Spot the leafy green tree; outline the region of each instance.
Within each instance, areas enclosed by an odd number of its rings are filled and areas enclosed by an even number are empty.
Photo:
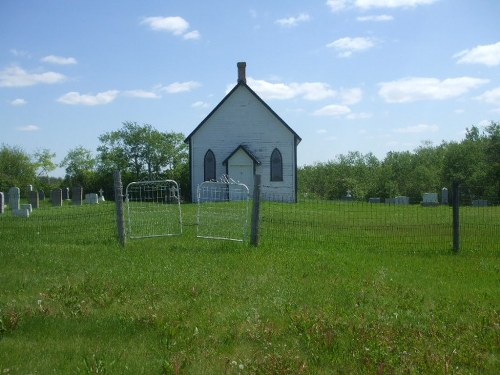
[[[121,129],[103,134],[99,137],[100,144],[97,149],[99,156],[100,170],[104,173],[111,174],[117,169],[121,170],[124,180],[131,179],[137,180],[146,179],[152,180],[168,178],[175,179],[184,186],[188,187],[186,171],[188,158],[187,146],[183,141],[185,136],[181,133],[169,132],[160,132],[148,124],[140,125],[135,122],[126,121]]]
[[[60,166],[65,168],[66,175],[64,181],[71,186],[76,186],[78,185],[88,189],[94,188],[93,183],[96,177],[96,168],[97,162],[91,151],[79,145],[78,147],[71,149],[61,163]]]
[[[14,186],[20,187],[22,192],[23,188],[29,184],[33,184],[36,177],[36,167],[31,158],[30,155],[25,152],[19,147],[15,146],[13,147],[3,144],[0,147],[0,189],[7,189]]]
[[[37,171],[38,178],[45,177],[47,182],[49,181],[49,173],[53,171],[57,168],[57,164],[53,160],[56,156],[56,154],[49,151],[49,149],[42,149],[36,151],[34,155],[34,161]]]

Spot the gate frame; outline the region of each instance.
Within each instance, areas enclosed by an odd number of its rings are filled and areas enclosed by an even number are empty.
[[[127,228],[129,231],[129,238],[134,239],[162,237],[179,236],[183,234],[183,226],[181,204],[179,184],[175,180],[167,179],[165,180],[159,180],[137,181],[132,182],[127,185],[125,192],[125,199],[127,211],[127,218],[128,224]],[[161,183],[173,183],[175,190],[174,190],[177,194],[172,197],[176,198],[177,202],[172,204],[177,204],[178,208],[178,216],[180,231],[179,233],[173,233],[153,235],[146,235],[134,236],[132,233],[131,217],[130,213],[129,198],[129,188],[134,185],[139,185],[158,184]]]

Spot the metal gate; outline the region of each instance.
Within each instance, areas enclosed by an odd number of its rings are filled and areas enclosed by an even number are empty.
[[[133,239],[139,238],[156,237],[178,235],[182,235],[182,214],[180,200],[179,188],[177,182],[173,180],[159,180],[157,181],[149,181],[133,182],[127,185],[125,197],[126,201],[127,229],[127,233],[128,237]]]
[[[197,189],[197,237],[237,241],[241,242],[245,241],[248,235],[249,197],[249,188],[244,184],[238,182],[224,176],[219,182],[206,181],[199,185]]]

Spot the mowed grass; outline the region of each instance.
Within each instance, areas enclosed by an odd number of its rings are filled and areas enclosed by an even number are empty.
[[[96,207],[43,208],[28,219],[14,218],[8,213],[0,217],[0,373],[17,374],[123,374],[290,374],[385,373],[500,374],[500,251],[463,251],[455,256],[446,245],[442,251],[395,251],[392,241],[385,250],[382,241],[374,248],[359,246],[355,228],[340,241],[328,240],[329,225],[298,241],[276,238],[270,242],[263,236],[261,246],[196,238],[196,205],[183,205],[183,236],[129,240],[124,249],[117,244],[114,222],[114,206],[110,203]],[[307,204],[295,216],[307,228],[309,216]],[[297,224],[287,231],[292,239],[301,225]]]

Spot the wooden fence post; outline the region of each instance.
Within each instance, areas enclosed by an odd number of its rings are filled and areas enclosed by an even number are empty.
[[[452,196],[453,218],[453,251],[458,254],[460,247],[460,233],[459,218],[460,220],[459,213],[459,205],[460,201],[459,194],[460,189],[459,188],[459,181],[453,181],[452,188]]]
[[[123,201],[123,187],[121,177],[121,173],[118,169],[114,174],[114,186],[116,214],[118,235],[121,246],[125,246],[126,241],[125,226],[124,222]]]
[[[258,246],[259,241],[260,219],[260,203],[261,175],[255,175],[254,178],[253,197],[253,201],[251,221],[251,230],[250,241],[253,246]]]

